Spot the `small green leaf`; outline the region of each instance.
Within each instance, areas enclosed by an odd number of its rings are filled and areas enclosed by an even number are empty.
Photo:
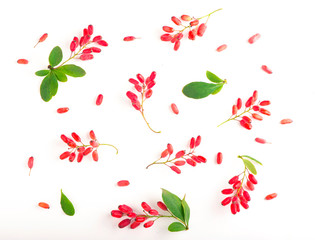
[[[71,202],[64,194],[61,189],[61,198],[60,202],[62,209],[66,215],[73,216],[75,214],[75,210],[72,203]]]
[[[43,80],[40,87],[40,93],[42,98],[45,102],[49,102],[47,101],[51,100],[52,96],[55,96],[57,92],[58,88],[58,84],[56,76],[51,72],[43,79]]]
[[[246,159],[243,159],[243,161],[245,165],[248,169],[248,170],[254,174],[255,176],[257,173],[255,166],[248,160]]]
[[[185,230],[187,230],[186,228],[182,223],[178,222],[173,222],[173,223],[169,225],[168,230],[171,232],[177,232]]]
[[[172,193],[164,189],[162,189],[162,197],[163,201],[171,213],[178,218],[184,222],[185,222],[184,212],[181,199],[179,197]]]
[[[240,157],[244,157],[252,160],[261,165],[263,165],[263,164],[254,158],[247,155],[243,155]]]
[[[55,75],[58,81],[59,80],[61,82],[65,82],[67,81],[67,77],[63,72],[58,69],[54,69],[53,72]]]
[[[184,212],[185,222],[188,227],[190,216],[190,209],[185,199],[185,195],[184,198],[182,200],[182,205]]]
[[[40,70],[36,72],[35,71],[35,75],[40,76],[45,76],[51,71],[47,70]]]
[[[69,65],[64,65],[57,69],[59,70],[63,72],[63,73],[73,77],[82,77],[87,73],[82,68],[73,64],[67,64]]]
[[[182,91],[184,95],[190,98],[199,99],[204,98],[216,91],[220,86],[217,85],[219,84],[214,84],[202,82],[192,82],[184,86],[184,87]]]
[[[222,82],[221,84],[217,84],[216,83],[217,87],[213,92],[212,95],[214,95],[220,92],[223,87],[224,84]]]
[[[61,48],[58,46],[56,46],[51,52],[49,56],[49,63],[51,67],[54,67],[58,65],[62,60],[63,56]]]
[[[207,78],[212,82],[217,83],[222,83],[223,81],[223,80],[216,76],[216,75],[209,71],[207,71],[206,74]]]

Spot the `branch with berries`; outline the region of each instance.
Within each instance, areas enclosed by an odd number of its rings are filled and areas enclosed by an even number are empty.
[[[151,206],[145,202],[142,202],[141,205],[143,209],[143,213],[137,213],[130,207],[124,204],[118,206],[118,210],[112,210],[111,213],[112,217],[117,218],[128,217],[119,222],[118,227],[120,228],[124,228],[130,225],[130,229],[135,229],[143,223],[143,227],[146,228],[152,227],[155,222],[159,219],[166,218],[171,218],[177,220],[169,225],[168,230],[172,232],[184,231],[189,229],[190,209],[185,199],[185,195],[183,199],[181,199],[174,194],[162,188],[162,196],[163,202],[158,200],[157,205],[163,212],[163,214],[158,211],[158,210],[151,208]]]
[[[231,195],[225,198],[221,203],[224,206],[231,204],[230,207],[231,213],[235,215],[238,212],[240,212],[240,204],[244,209],[248,209],[249,207],[248,203],[251,199],[249,193],[245,190],[253,191],[255,187],[254,187],[258,182],[254,176],[257,174],[257,171],[253,163],[253,162],[262,165],[262,163],[255,159],[247,155],[242,155],[237,157],[242,159],[245,168],[243,172],[231,178],[228,183],[233,186],[232,188],[224,189],[220,192],[225,195]]]
[[[137,80],[132,78],[129,79],[129,82],[133,84],[136,90],[136,91],[140,93],[140,101],[136,94],[130,91],[127,91],[126,95],[130,100],[132,105],[136,110],[140,112],[144,120],[151,131],[155,133],[161,133],[161,131],[156,131],[152,129],[145,117],[144,112],[144,102],[151,97],[153,93],[152,89],[156,83],[155,80],[156,76],[156,72],[154,70],[150,75],[150,76],[145,79],[141,74],[137,74]]]
[[[207,23],[209,19],[210,16],[214,13],[223,9],[218,9],[204,16],[198,18],[192,17],[188,15],[183,15],[179,18],[178,18],[174,16],[171,18],[172,22],[180,28],[176,29],[172,27],[168,26],[163,26],[163,31],[167,33],[161,35],[160,39],[166,42],[170,42],[174,44],[174,49],[176,52],[179,48],[181,39],[183,39],[185,31],[188,30],[188,39],[192,40],[196,40],[196,36],[202,37],[204,34],[207,28]],[[202,18],[203,19],[206,18],[206,21],[203,23],[201,23]],[[181,21],[188,22],[190,24],[186,25]]]
[[[230,118],[218,125],[218,127],[229,121],[234,120],[239,122],[241,126],[248,130],[252,129],[252,119],[259,120],[257,121],[262,121],[263,117],[259,114],[256,112],[269,116],[272,114],[266,109],[262,107],[264,106],[268,106],[271,102],[267,100],[262,101],[255,105],[256,100],[257,102],[258,96],[258,92],[255,90],[252,95],[245,103],[243,112],[239,113],[237,112],[242,108],[243,104],[241,98],[238,98],[236,104],[232,106],[232,114]]]
[[[206,163],[207,159],[202,156],[198,155],[195,154],[195,149],[200,145],[201,141],[201,137],[199,135],[196,139],[193,137],[191,138],[189,146],[189,151],[187,152],[184,150],[179,151],[176,153],[174,158],[170,158],[173,153],[173,146],[169,143],[168,145],[167,143],[167,148],[162,152],[160,158],[147,166],[146,168],[148,168],[153,165],[158,164],[162,164],[168,167],[172,170],[178,174],[182,173],[179,167],[185,165],[186,163],[191,166],[195,167],[198,163]],[[164,161],[165,157],[167,159]]]
[[[112,147],[116,150],[116,154],[118,154],[118,150],[114,145],[110,144],[103,144],[99,143],[93,130],[92,129],[89,133],[90,139],[91,137],[90,143],[89,145],[83,143],[79,135],[74,132],[71,135],[73,139],[72,139],[68,137],[63,134],[61,136],[62,141],[66,143],[69,147],[68,151],[65,152],[60,155],[60,159],[63,160],[68,158],[70,162],[73,162],[77,155],[77,162],[81,162],[84,156],[86,156],[92,153],[92,157],[94,161],[98,161],[99,158],[97,150],[99,146],[108,146]]]
[[[94,44],[101,46],[108,46],[107,42],[103,40],[101,36],[95,36],[92,40],[92,36],[94,31],[93,25],[89,25],[88,28],[84,28],[83,35],[80,39],[75,36],[70,45],[70,49],[71,53],[69,58],[62,63],[61,62],[63,58],[63,53],[59,45],[52,49],[49,56],[49,61],[48,70],[40,70],[35,73],[38,76],[45,76],[41,84],[40,89],[41,98],[46,102],[50,101],[53,96],[55,96],[58,90],[58,82],[67,82],[67,76],[76,77],[83,77],[86,73],[82,68],[73,64],[67,64],[70,60],[75,59],[79,59],[84,61],[93,59],[93,53],[100,53],[101,49],[95,46],[91,46]]]

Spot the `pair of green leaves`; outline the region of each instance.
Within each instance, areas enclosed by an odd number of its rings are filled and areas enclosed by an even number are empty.
[[[257,174],[257,171],[255,167],[251,161],[253,161],[261,165],[263,164],[254,158],[247,155],[240,155],[242,156],[237,156],[242,159],[244,164],[249,171],[255,175]]]
[[[214,95],[220,92],[227,80],[223,80],[214,74],[207,70],[206,74],[207,78],[214,83],[198,82],[192,82],[188,84],[184,87],[182,91],[184,95],[190,98],[199,99],[204,98],[210,95],[210,94]]]
[[[172,232],[176,232],[185,230],[189,230],[188,229],[190,214],[190,209],[185,199],[185,195],[183,199],[180,199],[179,197],[172,193],[164,189],[162,189],[162,197],[163,201],[172,215],[180,222],[173,222],[173,223],[169,225],[168,230]]]
[[[51,52],[49,56],[49,67],[48,65],[49,70],[41,70],[34,73],[38,76],[45,76],[41,84],[40,88],[40,92],[42,99],[46,102],[50,101],[53,96],[55,96],[58,90],[58,81],[63,82],[67,82],[67,75],[73,77],[83,77],[86,73],[82,68],[73,64],[68,64],[60,66],[56,68],[53,68],[60,64],[63,58],[62,49],[57,45]]]
[[[61,198],[60,202],[62,209],[66,215],[73,216],[75,214],[75,210],[73,204],[71,202],[62,191],[61,189]]]

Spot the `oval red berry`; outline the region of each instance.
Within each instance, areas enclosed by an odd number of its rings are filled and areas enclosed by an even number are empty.
[[[124,187],[130,185],[130,182],[127,180],[121,180],[117,182],[117,185],[120,187]]]
[[[217,155],[217,164],[221,164],[223,159],[223,156],[221,152],[220,151]]]
[[[226,46],[228,45],[224,44],[220,46],[215,50],[218,52],[220,52],[226,49],[228,47]]]
[[[175,115],[179,114],[179,111],[177,106],[176,105],[176,104],[172,103],[171,106],[171,108],[174,114],[177,114]]]
[[[293,122],[293,120],[289,119],[282,119],[280,122],[280,124],[289,124]]]
[[[50,208],[49,204],[48,204],[44,202],[40,202],[39,204],[38,202],[38,206],[45,209],[49,209]]]
[[[273,193],[268,195],[265,197],[265,200],[271,200],[277,197],[277,193]]]
[[[60,114],[65,113],[69,111],[69,108],[67,107],[62,107],[64,108],[59,108],[57,109],[57,113],[58,113]]]
[[[103,95],[101,94],[99,94],[96,100],[96,105],[98,106],[102,104],[103,99]]]
[[[18,59],[17,62],[19,64],[27,64],[30,62],[26,59]]]

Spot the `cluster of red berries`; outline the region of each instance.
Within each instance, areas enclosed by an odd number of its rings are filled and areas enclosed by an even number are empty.
[[[199,155],[195,155],[195,149],[200,145],[201,141],[201,137],[199,136],[196,138],[192,137],[190,141],[188,154],[185,150],[178,151],[175,155],[175,157],[171,159],[171,155],[173,154],[173,146],[169,143],[168,145],[167,143],[167,148],[162,152],[160,158],[146,167],[147,168],[155,164],[163,164],[167,166],[172,170],[178,174],[182,173],[179,167],[185,165],[186,163],[191,166],[195,167],[198,163],[206,163],[207,159],[204,157]],[[164,162],[159,160],[166,158],[167,158]]]
[[[90,144],[88,145],[84,144],[79,136],[74,131],[71,135],[73,139],[72,139],[68,137],[63,134],[61,136],[62,141],[66,143],[69,147],[69,151],[64,152],[60,155],[60,159],[63,160],[68,158],[70,162],[73,162],[77,156],[77,162],[81,162],[84,156],[86,156],[92,153],[92,157],[94,161],[98,161],[98,159],[99,159],[97,150],[100,145],[107,145],[112,147],[116,149],[117,153],[119,153],[118,152],[117,148],[110,144],[100,144],[96,138],[95,134],[93,130],[92,129],[89,133],[90,139],[91,137]]]
[[[112,210],[111,213],[112,217],[118,218],[122,218],[124,216],[128,217],[124,219],[118,224],[118,228],[123,228],[128,226],[129,224],[131,229],[135,229],[136,228],[142,223],[143,223],[144,228],[148,228],[152,226],[156,220],[162,217],[172,217],[169,215],[162,215],[156,210],[150,207],[146,202],[142,202],[143,213],[139,214],[135,213],[132,208],[126,205],[120,205],[118,206],[118,210]],[[168,211],[167,207],[166,206],[163,202],[159,201],[157,205],[160,209],[164,211]],[[145,221],[149,219],[153,219],[155,220],[150,220],[146,222]]]
[[[259,113],[269,116],[272,114],[266,109],[262,107],[270,105],[270,101],[266,100],[259,102],[255,104],[258,98],[258,93],[255,89],[252,96],[248,98],[248,99],[245,103],[245,107],[243,112],[239,114],[238,115],[238,111],[242,108],[243,104],[241,98],[238,98],[236,104],[232,106],[232,116],[227,120],[219,125],[219,126],[231,120],[234,120],[239,121],[240,125],[245,128],[249,130],[252,128],[252,119],[254,119],[262,122],[263,118]],[[245,114],[247,114],[248,112],[248,116],[244,115]]]
[[[91,53],[100,53],[101,49],[97,47],[91,47],[87,48],[88,45],[94,43],[98,44],[100,46],[108,46],[108,44],[106,41],[102,40],[102,36],[98,35],[99,36],[95,36],[92,40],[92,36],[94,31],[93,25],[89,25],[88,27],[83,29],[83,36],[79,39],[78,37],[74,37],[71,43],[70,44],[70,48],[71,54],[74,54],[74,56],[80,55],[79,59],[84,60],[90,60],[94,58],[93,54]],[[76,52],[75,52],[78,47],[79,47],[78,51]]]
[[[257,184],[257,181],[253,174],[249,173],[250,174],[246,175],[246,169],[243,173],[243,177],[240,181],[239,179],[239,175],[235,176],[230,179],[228,183],[233,186],[231,187],[233,188],[224,189],[220,192],[225,195],[229,195],[231,196],[225,198],[221,203],[224,207],[225,206],[231,203],[230,207],[232,214],[237,214],[235,213],[240,212],[240,204],[244,209],[248,209],[249,207],[248,203],[251,199],[249,193],[245,189],[252,191],[254,190],[254,184]],[[246,177],[246,186],[244,186],[245,184],[244,183]]]
[[[163,41],[170,42],[174,44],[174,50],[176,51],[179,49],[181,40],[184,36],[184,32],[187,28],[188,30],[188,39],[192,40],[196,40],[196,36],[202,37],[204,34],[207,28],[207,22],[211,14],[222,9],[219,9],[207,15],[199,18],[192,17],[188,15],[183,15],[179,18],[173,16],[171,19],[174,24],[181,27],[181,29],[174,29],[173,27],[167,26],[163,26],[162,28],[164,32],[167,32],[165,34],[161,35],[160,39]],[[200,23],[201,18],[202,19],[206,17],[208,17],[205,23]],[[190,23],[186,26],[184,25],[182,21],[186,22]]]
[[[155,85],[156,84],[155,80],[156,76],[156,72],[154,70],[150,75],[149,77],[145,78],[140,74],[136,75],[137,80],[133,78],[129,78],[129,82],[133,84],[136,90],[136,91],[140,93],[140,100],[136,94],[130,91],[127,91],[126,95],[130,100],[132,105],[136,110],[140,111],[141,114],[146,123],[151,130],[156,133],[161,133],[156,131],[155,131],[151,128],[144,115],[144,109],[143,105],[145,100],[149,99],[152,95],[153,92],[152,89]]]

